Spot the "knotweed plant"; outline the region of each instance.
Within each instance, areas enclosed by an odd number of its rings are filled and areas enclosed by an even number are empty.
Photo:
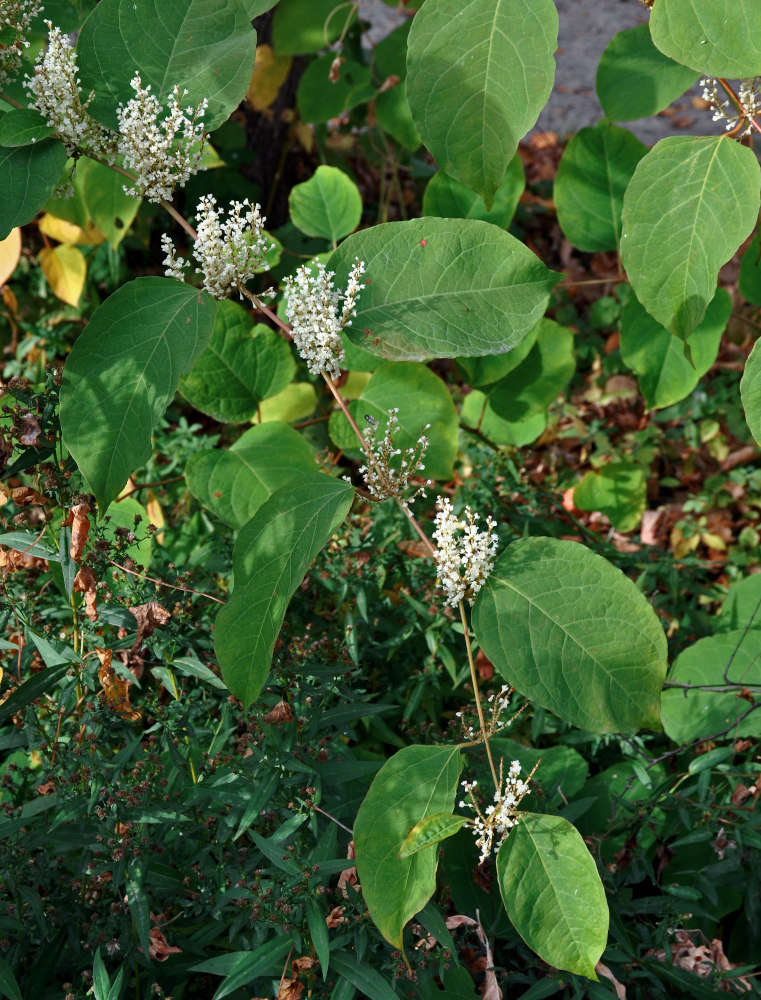
[[[490,717],[483,728],[479,724],[478,729],[464,719],[464,714],[461,710],[455,713],[455,717],[461,722],[464,738],[469,742],[477,743],[486,741],[511,725],[524,709],[525,705],[520,708],[508,720],[502,717],[509,707],[514,689],[504,684],[498,692],[490,694],[487,700],[487,704],[490,708]]]
[[[754,128],[758,130],[759,127],[754,118],[761,112],[761,78],[757,77],[741,80],[736,93],[724,82],[711,77],[700,79],[700,84],[703,88],[702,96],[713,108],[712,120],[716,122],[725,120],[725,130],[739,137],[748,136]],[[724,89],[726,96],[722,96],[719,91],[720,86]]]
[[[418,496],[426,497],[425,487],[434,485],[430,479],[416,489],[411,496],[404,496],[411,487],[410,480],[425,469],[423,461],[429,442],[426,431],[430,429],[430,423],[421,428],[420,436],[414,446],[402,449],[395,446],[394,437],[398,429],[398,408],[390,408],[383,438],[378,442],[379,421],[373,416],[365,415],[366,427],[364,436],[368,459],[359,469],[371,498],[380,501],[397,497],[404,508],[408,508]]]
[[[486,519],[486,531],[478,530],[479,515],[466,506],[463,519],[455,515],[451,501],[444,496],[437,499],[437,511],[433,536],[437,546],[435,556],[438,572],[439,583],[445,594],[445,603],[454,607],[465,600],[472,606],[476,596],[488,577],[493,567],[498,541],[495,531],[496,523],[489,515]]]
[[[334,272],[328,271],[322,262],[313,262],[312,267],[303,266],[298,269],[295,276],[285,278],[286,311],[295,345],[311,374],[323,373],[331,379],[337,378],[346,356],[340,334],[356,314],[356,302],[361,288],[360,279],[365,269],[364,263],[358,259],[350,272],[346,289],[342,292],[336,289],[333,282]]]
[[[225,299],[236,290],[243,299],[242,287],[258,272],[268,270],[269,265],[265,259],[266,255],[273,247],[264,231],[264,219],[261,215],[259,205],[248,202],[231,202],[226,220],[224,209],[216,207],[216,199],[210,195],[201,197],[196,210],[198,228],[192,251],[193,256],[198,265],[195,272],[201,275],[204,289],[217,299]],[[184,280],[184,272],[189,263],[185,258],[177,256],[173,242],[165,233],[162,240],[166,276]]]
[[[481,852],[479,864],[483,863],[490,855],[494,849],[498,850],[507,838],[511,829],[518,823],[520,816],[518,809],[520,802],[529,790],[529,783],[536,769],[536,765],[525,780],[520,778],[521,764],[516,760],[512,760],[506,779],[504,775],[504,759],[500,758],[498,785],[493,794],[493,801],[482,810],[476,793],[477,781],[464,781],[460,784],[468,797],[468,801],[462,800],[457,804],[461,808],[470,807],[477,815],[472,822],[472,828],[476,836],[476,844]]]
[[[33,76],[25,78],[25,86],[33,100],[33,105],[42,115],[64,145],[69,156],[77,156],[84,153],[113,164],[116,152],[116,136],[89,115],[87,109],[94,98],[94,92],[83,102],[81,97],[76,54],[67,35],[47,20],[49,34],[47,47],[36,59]]]
[[[175,86],[165,109],[155,94],[151,93],[151,85],[143,85],[140,74],[136,73],[130,83],[135,95],[126,105],[119,105],[117,112],[119,131],[118,150],[123,159],[124,166],[136,175],[134,187],[124,186],[126,194],[135,194],[135,187],[140,196],[154,203],[171,199],[174,189],[185,185],[190,176],[199,170],[206,138],[202,122],[207,106],[205,97],[196,107],[181,108],[181,100],[188,93]]]
[[[41,8],[41,0],[5,0],[0,9],[0,37],[8,39],[0,43],[0,84],[15,74],[21,65],[22,51],[30,45],[26,37],[30,24]]]

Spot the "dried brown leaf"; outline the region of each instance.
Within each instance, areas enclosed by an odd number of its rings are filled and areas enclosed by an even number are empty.
[[[119,676],[111,665],[112,659],[112,650],[96,647],[95,652],[101,664],[98,674],[104,700],[114,711],[127,721],[138,721],[140,717],[139,713],[133,710],[130,703],[128,682],[123,678]]]
[[[274,706],[272,710],[264,715],[263,720],[265,723],[279,725],[293,721],[293,715],[289,704],[282,699]]]
[[[137,633],[133,648],[138,648],[146,638],[153,634],[156,628],[165,625],[171,618],[171,612],[167,611],[158,601],[152,601],[142,605],[130,607],[129,610],[136,619],[138,624]]]
[[[618,1000],[626,1000],[626,987],[617,980],[609,968],[601,962],[598,962],[595,967],[595,970],[598,975],[607,979],[613,984]]]
[[[70,557],[75,561],[79,562],[91,527],[88,515],[91,509],[88,503],[82,503],[71,506],[66,519],[60,526],[65,527],[72,527],[70,546]]]
[[[88,618],[93,622],[97,620],[97,603],[96,580],[93,571],[87,566],[81,566],[78,570],[74,578],[72,591],[79,593],[83,593],[85,602],[85,612]]]
[[[280,982],[277,995],[277,1000],[299,1000],[305,988],[304,984],[300,983],[298,979],[283,978]]]
[[[160,962],[164,962],[171,954],[176,954],[181,953],[182,949],[178,947],[169,945],[162,931],[159,927],[152,927],[149,933],[149,957]]]
[[[347,917],[343,916],[346,908],[342,906],[338,906],[333,908],[326,918],[325,920],[327,928],[334,928],[349,922]]]

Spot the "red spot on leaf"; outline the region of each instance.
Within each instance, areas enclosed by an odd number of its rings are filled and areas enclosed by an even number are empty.
[[[220,491],[215,491],[214,495],[216,498],[220,498],[222,496],[222,492]]]
[[[427,246],[427,240],[425,239],[421,239],[419,242],[420,246],[425,247]]]

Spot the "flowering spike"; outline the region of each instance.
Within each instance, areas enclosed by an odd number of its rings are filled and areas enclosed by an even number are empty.
[[[406,499],[403,495],[409,487],[411,477],[425,468],[423,461],[429,442],[425,432],[430,428],[430,424],[423,427],[415,446],[404,449],[395,448],[393,438],[398,426],[398,408],[390,408],[388,412],[387,424],[384,436],[380,442],[375,441],[380,423],[372,415],[365,415],[366,429],[365,438],[368,448],[368,460],[358,471],[363,476],[369,493],[376,500],[380,501],[390,498],[398,498],[407,509],[419,495],[426,496],[425,486],[431,486],[433,481],[429,480]]]
[[[177,85],[169,98],[165,117],[161,119],[164,109],[156,96],[151,93],[151,85],[143,86],[140,74],[136,73],[130,84],[136,95],[124,106],[120,104],[117,110],[119,130],[118,150],[124,160],[124,165],[136,174],[135,188],[124,186],[127,194],[137,193],[153,202],[171,199],[175,187],[183,187],[191,175],[198,172],[206,137],[201,120],[205,113],[207,102],[205,98],[194,108],[182,109],[180,102],[187,92],[181,95]]]
[[[435,556],[440,584],[445,594],[445,603],[454,607],[466,598],[471,606],[476,595],[485,582],[493,568],[498,539],[494,531],[496,523],[489,515],[486,520],[486,531],[479,531],[477,527],[479,515],[474,513],[466,506],[463,520],[454,515],[452,503],[447,497],[437,499],[437,511],[433,536],[437,546]]]
[[[25,35],[33,19],[41,9],[40,0],[5,0],[0,9],[0,33],[5,34],[5,29],[9,29],[12,36],[11,41],[4,43],[0,43],[0,83],[13,76],[21,65],[21,52],[30,45]]]
[[[714,108],[712,119],[715,122],[726,120],[725,131],[739,130],[737,134],[741,137],[749,134],[753,128],[753,119],[761,110],[761,76],[742,80],[737,92],[739,108],[731,101],[720,96],[718,79],[707,77],[698,82],[703,87],[702,98]]]
[[[364,272],[364,263],[358,260],[350,273],[346,290],[342,293],[335,289],[332,280],[335,273],[327,271],[324,264],[318,261],[312,263],[311,268],[302,265],[293,277],[286,277],[286,314],[291,325],[294,344],[312,374],[324,373],[334,379],[338,377],[345,355],[340,334],[356,314],[356,300],[361,289],[359,278]]]
[[[476,836],[476,845],[481,849],[480,865],[491,855],[495,840],[497,850],[503,844],[512,828],[518,823],[520,816],[518,809],[521,800],[529,790],[529,784],[538,764],[532,770],[525,781],[520,779],[521,765],[516,759],[512,761],[506,779],[504,775],[504,759],[500,759],[499,786],[494,793],[493,802],[482,811],[474,793],[477,784],[476,780],[462,782],[462,787],[469,797],[469,803],[461,800],[458,804],[460,808],[471,807],[477,814],[471,825]]]

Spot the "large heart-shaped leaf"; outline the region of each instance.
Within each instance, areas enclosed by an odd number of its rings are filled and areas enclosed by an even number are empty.
[[[554,54],[557,47],[558,15],[551,0],[428,0],[413,20],[408,46],[407,95],[412,115],[421,137],[442,169],[481,195],[489,209],[520,140],[535,123],[550,94],[554,78]]]
[[[297,477],[315,471],[315,459],[304,437],[288,425],[274,421],[252,427],[227,450],[219,449],[194,453],[188,460],[186,468],[186,482],[191,493],[208,509],[234,528],[241,528],[273,492]]]
[[[551,290],[561,276],[547,269],[533,253],[510,234],[495,226],[476,220],[428,218],[379,225],[350,235],[329,259],[340,283],[344,284],[357,256],[366,263],[366,281],[357,303],[357,315],[346,332],[353,343],[387,359],[428,360],[435,358],[500,354],[513,349],[531,332],[545,311]]]
[[[96,310],[67,359],[61,391],[60,417],[63,439],[97,498],[101,515],[124,486],[132,472],[151,456],[151,436],[177,389],[181,375],[192,367],[194,360],[206,346],[214,324],[216,304],[210,295],[171,279],[144,276],[122,286]]]
[[[213,331],[207,348],[197,359],[191,372],[181,379],[179,390],[194,407],[222,422],[243,423],[254,416],[261,401],[277,394],[288,386],[295,372],[295,364],[290,346],[275,331],[263,324],[254,324],[249,314],[235,302],[228,300],[219,303]]]
[[[550,538],[529,538],[517,540],[502,553],[473,607],[473,627],[483,651],[509,683],[528,699],[578,727],[593,732],[632,732],[643,727],[659,729],[659,697],[666,670],[666,640],[657,616],[635,585],[608,561],[578,543]]]
[[[462,765],[460,748],[449,746],[407,746],[388,760],[377,774],[355,820],[354,831],[357,870],[364,900],[378,929],[394,947],[401,949],[403,929],[408,920],[423,908],[434,893],[439,844],[434,844],[401,859],[399,853],[412,829],[428,816],[452,811]]]
[[[699,325],[715,292],[718,272],[756,225],[760,202],[761,172],[754,152],[727,137],[677,137],[663,139],[640,161],[623,199],[621,256],[636,296],[645,308],[664,328],[684,339]]]
[[[235,546],[233,564],[235,587],[231,598],[218,615],[215,628],[215,647],[224,680],[233,694],[247,706],[259,695],[269,671],[274,647],[290,599],[317,554],[346,516],[354,496],[353,488],[342,480],[314,472],[275,491],[240,532]]]
[[[761,5],[755,0],[722,0],[656,0],[650,18],[650,30],[654,44],[666,55],[700,73],[715,77],[748,78],[761,75]]]
[[[496,860],[500,891],[510,920],[526,943],[549,965],[594,979],[598,978],[594,968],[606,947],[609,919],[606,897],[594,860],[577,830],[564,817],[526,812],[501,847]]]
[[[204,98],[209,101],[204,123],[209,131],[226,121],[245,95],[252,75],[257,40],[243,0],[165,0],[100,0],[83,26],[76,46],[84,93],[96,92],[88,112],[113,130],[118,128],[116,109],[119,103],[125,104],[135,96],[129,82],[138,71],[144,86],[149,85],[164,106],[176,86],[187,93],[182,100],[182,107],[195,106]]]

